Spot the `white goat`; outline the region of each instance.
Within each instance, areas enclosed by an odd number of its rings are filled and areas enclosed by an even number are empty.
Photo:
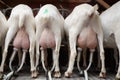
[[[108,40],[112,38],[116,43],[117,49],[118,47],[119,55],[119,65],[118,70],[116,75],[116,79],[120,80],[118,79],[120,79],[120,37],[119,39],[120,35],[119,37],[120,33],[120,12],[119,14],[120,10],[120,1],[119,1],[116,3],[101,14],[100,17],[102,22],[104,37],[104,41],[110,41]],[[100,77],[104,77],[105,76],[101,74]],[[114,37],[112,37],[113,34]]]
[[[44,49],[48,48],[52,48],[53,52],[53,67],[54,65],[53,69],[55,66],[55,72],[54,77],[60,77],[61,75],[59,67],[59,52],[62,39],[63,32],[64,20],[64,19],[58,10],[55,6],[50,4],[47,4],[42,7],[40,9],[38,13],[35,18],[36,24],[36,53],[37,51],[36,56],[37,59],[36,66],[38,65],[39,55],[39,46],[41,46],[42,50],[41,48],[42,61],[44,61],[43,57],[44,53]]]
[[[76,51],[76,47],[78,43],[75,42],[79,40],[77,39],[79,35],[81,35],[84,40],[84,35],[79,33],[82,33],[83,32],[81,31],[87,27],[90,27],[97,35],[99,45],[100,49],[100,53],[103,66],[102,65],[101,73],[106,72],[105,69],[104,56],[103,41],[103,35],[102,28],[98,13],[96,10],[97,10],[97,8],[92,6],[88,4],[82,4],[77,6],[76,6],[72,12],[65,20],[65,28],[66,34],[67,34],[69,38],[70,50],[70,56],[68,68],[66,72],[65,71],[65,75],[66,77],[70,77],[72,72],[75,59],[76,55],[77,55]],[[87,37],[90,38],[90,36]],[[86,33],[87,35],[87,30]],[[93,51],[92,49],[91,52]],[[87,41],[86,44],[87,45]],[[85,46],[87,47],[89,46]]]
[[[2,51],[0,52],[2,52],[4,48],[5,38],[9,27],[7,26],[7,22],[6,18],[2,12],[0,10],[0,46],[2,47]],[[2,77],[1,75],[0,78]]]
[[[29,6],[22,4],[20,4],[18,5],[12,9],[12,11],[7,23],[7,26],[10,26],[8,31],[6,35],[5,41],[5,45],[3,53],[1,65],[0,70],[0,72],[3,72],[4,68],[4,65],[6,58],[9,44],[14,37],[18,30],[22,28],[24,28],[29,37],[30,43],[29,54],[30,52],[30,59],[31,67],[32,77],[35,77],[36,76],[35,71],[36,71],[35,68],[34,59],[34,55],[35,39],[35,22],[34,17],[32,11],[32,10]]]

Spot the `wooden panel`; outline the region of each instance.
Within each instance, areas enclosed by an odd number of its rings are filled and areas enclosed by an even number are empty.
[[[67,0],[64,2],[70,2],[71,3],[75,2],[79,3],[86,2],[90,2],[92,0]]]
[[[103,0],[96,0],[96,1],[106,8],[109,8],[111,6]]]

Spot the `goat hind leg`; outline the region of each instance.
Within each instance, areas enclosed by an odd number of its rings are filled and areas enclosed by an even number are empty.
[[[119,43],[120,38],[119,40],[119,34],[118,36],[119,32],[117,33],[116,31],[115,38],[118,49],[119,53],[119,61],[118,70],[116,76],[116,80],[120,80],[120,41]]]
[[[2,60],[0,68],[0,72],[3,72],[4,68],[4,64],[7,56],[7,52],[9,45],[9,44],[13,38],[17,31],[17,30],[16,26],[11,26],[11,28],[9,28],[8,32],[7,32],[5,41],[5,45],[2,56]],[[13,30],[14,30],[14,31],[13,32]]]
[[[55,38],[56,44],[55,50],[53,50],[53,65],[55,62],[55,72],[54,77],[58,77],[57,78],[61,77],[61,75],[59,67],[59,52],[61,44],[61,42],[62,38],[60,33],[56,33],[58,34],[55,34]]]
[[[30,55],[30,62],[32,75],[30,76],[35,77],[37,77],[35,64],[34,61],[35,63],[34,58],[35,55],[34,55],[35,41],[35,31],[32,24],[27,24],[26,27],[26,31],[29,37],[30,43],[29,53]]]

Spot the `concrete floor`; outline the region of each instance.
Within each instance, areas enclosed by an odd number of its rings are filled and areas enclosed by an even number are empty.
[[[39,78],[32,79],[34,78],[31,78],[30,72],[29,70],[28,72],[29,68],[26,69],[25,67],[24,69],[21,69],[23,70],[18,73],[18,76],[12,77],[12,79],[10,80],[47,80],[45,74],[44,70],[41,68],[40,69],[39,73],[40,71],[40,73],[38,77]],[[88,72],[89,80],[115,80],[114,76],[115,78],[115,72],[108,72],[107,74],[107,78],[105,79],[101,79],[98,77],[99,73],[98,71],[90,70]],[[60,78],[53,78],[53,80],[85,80],[85,78],[84,77],[79,75],[79,73],[77,69],[74,69],[73,74],[74,75],[70,78],[66,78],[64,77],[64,73],[66,69],[67,68],[62,68],[61,73],[62,73],[62,77]]]
[[[34,79],[31,78],[30,75],[31,74],[25,74],[21,73],[23,74],[19,74],[19,76],[15,78],[15,77],[11,79],[13,80],[47,80],[44,74],[42,72],[41,76],[40,74],[38,78]],[[114,77],[114,75],[112,74],[108,74],[106,79],[102,79],[98,78],[98,74],[93,73],[89,73],[89,80],[115,80]],[[72,78],[65,78],[62,74],[62,77],[60,78],[53,78],[53,80],[85,80],[85,78],[84,77],[80,77],[78,74],[74,73]]]

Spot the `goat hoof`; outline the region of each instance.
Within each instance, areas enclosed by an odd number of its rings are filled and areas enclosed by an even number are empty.
[[[115,80],[120,80],[120,75],[118,73],[115,78]]]
[[[3,80],[3,76],[4,76],[2,71],[1,73],[0,71],[0,80]]]
[[[72,73],[70,72],[65,72],[65,77],[68,78],[72,77]]]
[[[106,78],[106,73],[105,72],[101,72],[99,75],[100,78]]]
[[[116,76],[115,80],[120,80],[120,78],[117,78]]]
[[[60,78],[61,77],[61,73],[59,71],[55,71],[54,74],[55,79],[56,78]]]
[[[37,78],[38,74],[38,72],[36,71],[32,71],[31,76],[33,78]]]

